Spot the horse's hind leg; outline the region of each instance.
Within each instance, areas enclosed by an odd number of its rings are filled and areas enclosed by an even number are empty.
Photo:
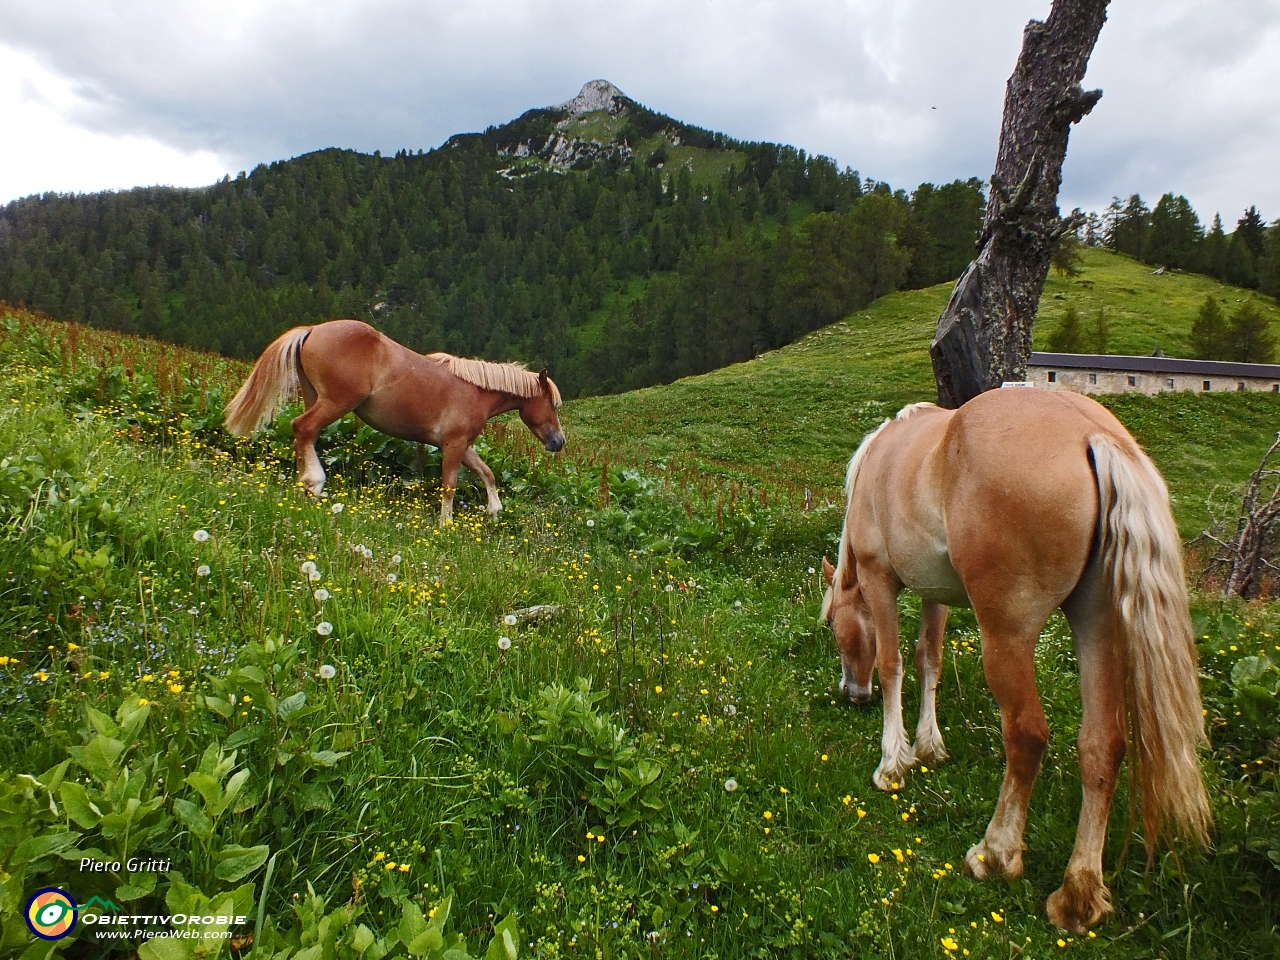
[[[1126,747],[1124,681],[1125,669],[1111,605],[1092,568],[1076,591],[1063,606],[1075,638],[1080,673],[1083,713],[1078,740],[1083,796],[1079,825],[1074,848],[1061,889],[1051,895],[1046,906],[1049,917],[1059,927],[1080,934],[1112,910],[1102,871],[1102,855],[1110,806]]]
[[[327,399],[317,397],[307,408],[303,414],[293,420],[291,424],[294,437],[295,456],[299,479],[308,493],[317,497],[322,491],[327,477],[315,450],[315,443],[320,431],[349,412],[351,408],[346,408]]]
[[[923,601],[920,633],[916,648],[915,661],[922,692],[921,707],[916,732],[914,755],[917,760],[927,763],[940,763],[948,757],[936,719],[936,693],[940,678],[943,653],[943,639],[949,610],[946,606],[930,601]]]
[[[1043,621],[1032,628],[989,630],[983,625],[984,617],[979,612],[984,668],[989,686],[1000,710],[1006,759],[1006,771],[997,805],[983,840],[969,850],[965,859],[965,871],[979,880],[992,876],[1019,877],[1023,871],[1022,842],[1030,796],[1048,739],[1048,729],[1035,681],[1033,650]]]
[[[492,471],[484,462],[475,451],[473,447],[468,447],[462,458],[462,463],[475,473],[481,477],[485,485],[488,501],[488,512],[490,516],[496,516],[502,509],[502,504],[498,495],[495,477]]]

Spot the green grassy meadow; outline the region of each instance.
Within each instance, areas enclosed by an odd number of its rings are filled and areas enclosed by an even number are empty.
[[[567,403],[564,418],[579,445],[608,447],[627,459],[664,463],[673,460],[696,462],[701,470],[750,482],[781,482],[837,500],[848,458],[866,433],[907,403],[937,399],[927,347],[952,286],[944,284],[926,289],[893,293],[840,322],[754,360],[666,385],[615,396],[587,398]],[[1267,394],[1118,397],[1103,400],[1152,454],[1170,485],[1183,535],[1195,536],[1208,521],[1205,502],[1216,486],[1240,484],[1251,474],[1280,424],[1280,398]],[[1228,314],[1248,293],[1195,274],[1152,274],[1145,264],[1101,250],[1085,248],[1081,274],[1074,278],[1049,276],[1034,337],[1040,350],[1067,302],[1073,302],[1087,320],[1105,303],[1114,331],[1110,352],[1150,355],[1156,344],[1169,356],[1189,356],[1189,332],[1197,310],[1210,293],[1222,300]],[[1270,298],[1257,297],[1279,336],[1280,310]]]
[[[259,440],[235,445],[219,429],[218,410],[246,366],[19,315],[0,317],[0,957],[1265,957],[1280,954],[1280,620],[1269,603],[1228,604],[1198,595],[1194,605],[1211,748],[1203,764],[1215,809],[1214,845],[1208,852],[1162,848],[1148,871],[1124,787],[1117,793],[1105,860],[1117,913],[1085,938],[1067,937],[1045,920],[1042,902],[1060,883],[1073,840],[1080,795],[1074,736],[1080,719],[1070,634],[1060,617],[1050,622],[1037,655],[1052,740],[1032,799],[1025,874],[1018,882],[975,883],[959,874],[965,850],[982,835],[1003,775],[999,717],[984,684],[973,618],[956,611],[948,635],[938,714],[952,759],[937,769],[914,771],[897,795],[869,785],[879,755],[880,707],[853,708],[839,701],[839,668],[827,628],[819,624],[820,574],[839,528],[842,466],[863,432],[931,388],[926,347],[945,289],[902,293],[759,361],[638,393],[565,405],[571,448],[546,456],[516,421],[497,425],[483,447],[508,507],[496,521],[469,509],[442,531],[431,462],[420,476],[412,452],[349,423],[331,428],[321,452],[333,461],[324,499],[307,499],[295,485],[284,416]],[[1269,395],[1117,399],[1112,407],[1145,443],[1172,484],[1184,533],[1196,529],[1205,494],[1248,475],[1276,428]],[[26,898],[40,886],[105,897],[127,912],[247,916],[228,940],[103,940],[85,923],[56,943],[34,940],[22,919]],[[1152,328],[1169,331],[1166,353],[1189,326],[1199,278],[1149,277],[1138,265],[1091,254],[1080,280],[1189,302]],[[81,873],[82,857],[172,861],[163,874]],[[919,606],[904,598],[903,634],[915,633]],[[1076,295],[1077,282],[1053,279],[1046,296]],[[544,603],[560,607],[547,620],[515,613]],[[798,510],[805,486],[818,492],[818,509]],[[468,479],[459,500],[483,502]]]

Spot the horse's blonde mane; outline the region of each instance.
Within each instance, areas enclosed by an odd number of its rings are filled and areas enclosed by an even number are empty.
[[[499,363],[458,357],[443,353],[433,353],[429,358],[446,365],[452,374],[483,389],[529,398],[537,396],[541,391],[539,375],[528,370],[521,364],[513,362]],[[557,408],[561,407],[561,396],[554,382],[547,378],[553,406]]]

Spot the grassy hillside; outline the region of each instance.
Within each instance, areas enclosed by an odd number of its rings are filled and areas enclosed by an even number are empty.
[[[56,884],[113,900],[130,913],[239,914],[233,957],[441,956],[455,936],[505,958],[504,929],[521,957],[746,957],[1263,957],[1279,950],[1280,852],[1271,737],[1280,731],[1270,654],[1280,627],[1269,609],[1197,605],[1205,700],[1214,746],[1206,761],[1217,822],[1213,852],[1161,855],[1149,873],[1137,848],[1121,857],[1130,830],[1123,787],[1116,799],[1105,861],[1118,912],[1089,938],[1066,937],[1045,922],[1041,903],[1061,880],[1078,814],[1075,667],[1063,622],[1051,622],[1037,659],[1053,738],[1033,800],[1025,878],[977,885],[955,869],[984,826],[1000,784],[1000,719],[985,690],[973,620],[954,616],[938,712],[953,759],[884,796],[868,786],[878,753],[880,710],[842,707],[830,637],[815,619],[821,588],[812,567],[840,518],[838,509],[801,514],[774,496],[768,507],[686,467],[661,475],[543,455],[519,427],[499,431],[484,453],[501,476],[508,510],[497,522],[465,510],[450,529],[435,527],[434,497],[394,465],[380,439],[355,430],[332,432],[324,451],[335,460],[329,496],[311,501],[296,489],[283,432],[230,448],[215,411],[243,369],[199,355],[22,319],[0,323],[0,702],[7,736],[0,738],[0,956],[49,957],[17,917],[32,889]],[[192,941],[102,940],[83,922],[65,956],[173,960],[197,956]],[[162,874],[79,873],[80,857],[170,859]],[[561,606],[546,622],[503,616],[537,602]],[[213,941],[201,955],[228,956],[226,941]],[[910,391],[886,385],[889,409]],[[905,632],[913,633],[917,610],[905,603]]]
[[[662,386],[611,397],[586,398],[568,403],[564,417],[575,445],[609,445],[618,455],[655,460],[695,460],[705,469],[727,476],[771,479],[817,490],[836,500],[848,457],[866,432],[906,403],[936,398],[927,347],[952,285],[945,284],[924,290],[896,292],[841,322],[752,361]],[[1280,425],[1280,397],[1261,394],[1207,396],[1119,397],[1105,401],[1153,455],[1170,483],[1184,535],[1198,533],[1207,518],[1203,502],[1216,485],[1239,483],[1251,473]],[[1099,249],[1085,249],[1082,273],[1076,278],[1049,278],[1034,338],[1039,349],[1068,301],[1088,316],[1105,305],[1114,331],[1111,352],[1150,355],[1157,342],[1168,355],[1187,356],[1190,326],[1206,294],[1221,298],[1228,313],[1248,293],[1195,274],[1167,273],[1156,277],[1145,264]],[[1257,297],[1280,338],[1280,311],[1270,298]]]

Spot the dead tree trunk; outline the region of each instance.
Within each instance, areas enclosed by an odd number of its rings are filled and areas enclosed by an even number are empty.
[[[1264,573],[1278,571],[1274,561],[1280,529],[1280,472],[1268,465],[1280,448],[1280,433],[1266,453],[1246,488],[1234,533],[1228,542],[1208,530],[1201,536],[1219,545],[1219,549],[1209,562],[1206,575],[1225,570],[1224,592],[1228,597],[1236,596],[1251,600],[1260,594]],[[1271,485],[1269,495],[1263,488]]]
[[[1103,93],[1099,90],[1086,92],[1079,86],[1106,16],[1107,0],[1055,0],[1046,22],[1032,21],[1026,26],[1021,54],[1007,86],[998,155],[977,255],[955,286],[930,348],[940,404],[950,409],[1007,380],[1024,380],[1031,350],[1032,325],[1050,263],[1062,234],[1078,225],[1059,216],[1057,199],[1070,126],[1089,113]]]

